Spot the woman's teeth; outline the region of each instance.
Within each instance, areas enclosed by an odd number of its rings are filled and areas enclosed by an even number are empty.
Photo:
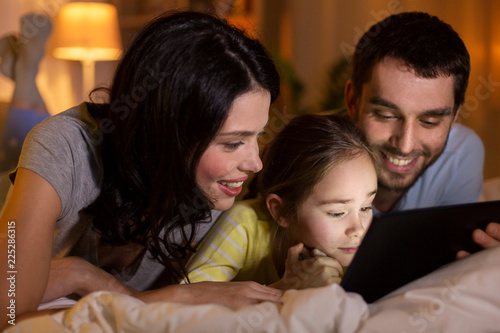
[[[226,187],[231,189],[235,189],[239,187],[244,183],[243,181],[239,182],[231,182],[219,181],[220,184]]]
[[[399,166],[405,166],[411,163],[412,161],[412,159],[405,160],[401,159],[394,158],[387,156],[387,157],[392,164]]]

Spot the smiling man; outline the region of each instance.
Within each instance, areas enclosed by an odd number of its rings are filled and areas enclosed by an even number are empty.
[[[371,27],[359,41],[354,55],[352,79],[346,84],[345,95],[349,114],[364,131],[376,156],[379,189],[374,202],[375,208],[381,212],[442,205],[455,204],[477,201],[482,189],[483,176],[484,148],[480,138],[470,129],[455,122],[463,101],[470,71],[469,54],[458,34],[447,24],[425,13],[411,12],[391,16]]]

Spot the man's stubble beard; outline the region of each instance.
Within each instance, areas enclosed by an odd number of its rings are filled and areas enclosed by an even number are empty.
[[[384,177],[381,177],[381,172],[377,164],[377,173],[378,185],[379,189],[380,189],[395,193],[404,193],[408,191],[417,182],[420,177],[429,167],[433,165],[442,154],[447,144],[448,137],[440,152],[426,165],[418,173],[410,182],[409,184],[397,186],[389,184],[385,181]],[[389,176],[391,180],[397,181],[405,178],[405,175],[403,175],[389,171],[390,170],[383,170],[388,172],[384,173]],[[383,165],[383,161],[379,161],[382,163],[379,163]],[[372,148],[376,145],[371,145]],[[380,151],[378,148],[376,151]],[[376,158],[379,159],[379,157]]]

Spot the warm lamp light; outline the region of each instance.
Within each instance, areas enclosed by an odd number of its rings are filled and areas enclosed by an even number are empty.
[[[83,97],[93,88],[95,80],[95,61],[108,61],[117,60],[121,54],[122,48],[116,8],[112,4],[89,2],[76,2],[66,4],[61,8],[57,18],[54,33],[54,48],[53,53],[55,57],[60,59],[81,61],[83,68]]]

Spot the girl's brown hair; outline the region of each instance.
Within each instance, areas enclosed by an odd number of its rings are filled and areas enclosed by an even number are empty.
[[[257,177],[257,189],[261,199],[263,211],[268,212],[266,205],[266,197],[273,193],[279,196],[282,200],[282,207],[278,217],[292,220],[296,219],[299,208],[307,199],[318,182],[333,168],[339,164],[364,154],[368,155],[373,161],[373,157],[363,133],[349,118],[336,115],[303,115],[295,118],[281,131],[266,149],[263,156],[264,167]],[[286,228],[281,227],[278,223],[272,223],[271,246],[273,260],[278,272],[282,276],[288,248],[294,244],[295,240],[290,238]],[[274,221],[269,213],[269,221]]]

